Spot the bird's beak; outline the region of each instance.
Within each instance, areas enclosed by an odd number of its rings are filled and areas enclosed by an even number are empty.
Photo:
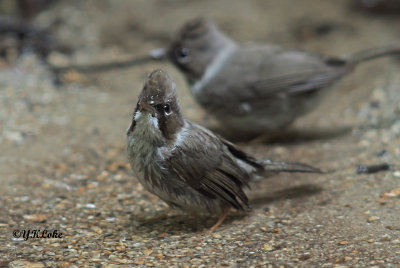
[[[154,107],[147,103],[143,101],[142,100],[139,104],[140,111],[145,111],[149,113],[154,117],[155,116],[155,112],[156,112]]]

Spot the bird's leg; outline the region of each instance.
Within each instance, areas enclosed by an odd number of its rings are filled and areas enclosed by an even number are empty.
[[[227,208],[224,208],[218,220],[209,230],[211,232],[215,231],[215,230],[218,226],[222,224],[226,217],[230,209],[230,207],[225,207]]]

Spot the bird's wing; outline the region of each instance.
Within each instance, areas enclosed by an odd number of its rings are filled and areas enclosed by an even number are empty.
[[[266,98],[273,97],[280,94],[290,95],[306,93],[324,88],[337,80],[348,72],[348,67],[345,60],[325,57],[305,51],[279,48],[266,50],[264,49],[252,49],[243,50],[233,55],[233,57],[221,71],[222,75],[214,77],[217,79],[224,79],[225,83],[230,83],[226,89],[239,100],[243,102],[257,98]],[[238,79],[225,79],[228,77],[238,77]],[[224,81],[217,81],[220,85]]]
[[[249,178],[249,174],[238,166],[233,157],[229,151],[219,138],[207,130],[193,123],[187,122],[186,125],[191,137],[190,139],[182,139],[176,147],[168,160],[170,167],[183,182],[205,195],[213,198],[217,198],[223,200],[238,209],[244,209],[248,207],[248,200],[241,187],[248,185]]]
[[[278,74],[271,77],[253,81],[246,81],[248,85],[244,86],[255,96],[262,97],[267,97],[272,95],[284,93],[289,95],[307,93],[311,91],[318,90],[330,85],[346,73],[345,69],[339,68],[340,69],[332,68],[323,68],[316,70],[311,68],[309,69],[303,68],[296,71]]]

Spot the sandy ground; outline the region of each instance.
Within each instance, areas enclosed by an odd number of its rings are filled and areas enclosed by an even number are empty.
[[[157,67],[165,68],[177,82],[183,113],[189,119],[207,126],[216,125],[193,101],[181,74],[168,63],[154,63],[122,70],[86,75],[71,72],[64,77],[62,86],[55,86],[53,74],[33,55],[26,55],[10,64],[2,63],[0,73],[0,266],[24,267],[101,265],[105,264],[198,267],[224,266],[235,267],[253,266],[356,267],[400,267],[400,172],[395,170],[366,175],[356,175],[356,165],[388,163],[400,168],[400,64],[398,60],[387,58],[363,64],[333,88],[331,93],[315,112],[297,121],[290,132],[272,143],[254,145],[239,143],[242,148],[258,157],[305,162],[332,172],[324,175],[283,174],[254,184],[249,194],[253,210],[247,214],[231,213],[226,222],[211,235],[206,230],[215,222],[215,218],[197,219],[179,212],[172,213],[167,219],[148,223],[144,222],[165,210],[165,205],[157,198],[146,192],[133,176],[126,158],[125,135],[145,74]],[[366,48],[394,43],[400,40],[400,16],[376,16],[351,9],[347,0],[334,1],[304,0],[299,3],[287,0],[253,1],[163,1],[159,0],[127,1],[62,1],[40,14],[34,21],[39,25],[46,26],[58,20],[56,35],[58,41],[76,48],[72,56],[53,53],[49,60],[55,64],[101,62],[141,54],[165,44],[176,29],[186,20],[201,15],[211,17],[233,38],[240,41],[270,42],[307,49],[330,55],[340,55]],[[23,240],[21,232],[28,229],[62,233],[61,238]]]

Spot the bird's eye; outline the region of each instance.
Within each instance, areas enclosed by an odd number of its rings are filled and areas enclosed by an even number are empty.
[[[172,112],[169,104],[158,104],[154,106],[156,108],[157,112],[161,114],[170,115],[171,113]]]
[[[190,62],[191,60],[190,52],[188,48],[182,47],[184,48],[178,48],[176,51],[176,58],[179,64],[186,64]]]
[[[163,107],[165,114],[168,115],[171,113],[170,105],[169,104],[165,104]]]
[[[182,59],[188,57],[189,55],[189,49],[187,48],[182,48],[178,50],[178,57]]]

